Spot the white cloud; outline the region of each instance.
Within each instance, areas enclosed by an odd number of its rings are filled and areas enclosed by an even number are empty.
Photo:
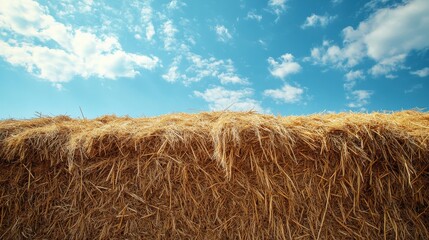
[[[94,11],[94,9],[99,7],[103,4],[99,2],[95,2],[92,0],[63,0],[61,1],[55,1],[56,4],[56,2],[60,2],[60,4],[56,5],[52,4],[52,2],[48,2],[49,7],[53,8],[54,11],[57,16],[61,17],[69,15],[84,14],[90,13],[90,12]]]
[[[404,93],[407,94],[411,93],[415,91],[423,88],[423,85],[421,84],[416,84],[414,85],[410,88],[405,90]]]
[[[154,35],[155,35],[155,31],[154,27],[152,23],[149,23],[146,28],[146,39],[150,41],[151,41]]]
[[[344,84],[344,89],[348,90],[346,91],[351,91],[356,84],[356,81],[360,79],[364,79],[365,77],[365,75],[362,70],[358,70],[354,71],[352,70],[345,74],[346,81]]]
[[[372,91],[364,90],[356,90],[351,92],[351,96],[348,96],[348,99],[352,101],[347,105],[347,106],[351,108],[359,108],[364,111],[364,107],[369,104],[369,102],[370,98],[373,93]]]
[[[376,62],[375,66],[369,72],[375,75],[387,75],[403,67],[404,61],[411,51],[420,51],[429,48],[429,32],[428,28],[429,24],[429,18],[426,16],[429,11],[429,1],[425,0],[411,0],[392,8],[387,8],[379,9],[364,21],[362,21],[356,29],[350,26],[343,29],[343,49],[336,45],[326,44],[319,48],[312,49],[312,58],[315,63],[327,64],[331,64],[336,67],[352,67],[361,62],[363,58],[368,57],[372,59]]]
[[[228,40],[232,39],[232,35],[230,34],[228,29],[224,26],[222,25],[218,25],[214,27],[217,35],[218,40],[223,42],[227,42]]]
[[[217,111],[227,110],[236,111],[256,111],[261,113],[268,112],[261,107],[260,103],[252,98],[253,90],[249,88],[238,90],[228,90],[222,87],[217,86],[213,88],[204,90],[204,92],[194,91],[195,96],[203,98],[209,105],[210,110]]]
[[[286,53],[287,54],[283,54],[280,58],[279,61],[277,61],[271,57],[268,58],[269,68],[270,73],[275,77],[283,79],[288,75],[300,72],[302,68],[301,67],[297,62],[294,62],[294,58],[292,54]]]
[[[312,14],[311,16],[307,17],[305,23],[300,27],[304,29],[310,27],[314,27],[318,26],[325,27],[330,23],[337,17],[335,16],[330,16],[326,15],[322,16],[320,15]]]
[[[180,8],[181,7],[186,6],[186,3],[182,2],[178,0],[174,0],[170,1],[167,5],[167,9],[171,10],[175,10]]]
[[[236,70],[234,66],[233,61],[229,59],[227,60],[219,60],[213,57],[207,59],[203,58],[199,55],[189,52],[187,54],[187,59],[189,63],[189,66],[186,71],[187,73],[193,75],[190,77],[186,75],[185,83],[196,82],[200,81],[204,78],[218,78],[222,84],[230,84],[228,83],[237,84],[248,84],[248,80],[237,75]]]
[[[352,70],[347,73],[346,72],[345,78],[346,76],[346,80],[351,81],[359,79],[364,79],[365,77],[363,71],[359,70],[353,71]]]
[[[56,83],[67,82],[77,75],[85,78],[93,76],[112,79],[120,77],[133,77],[138,74],[140,68],[151,69],[158,65],[159,58],[124,52],[116,36],[97,36],[92,33],[73,28],[56,21],[53,17],[47,14],[47,10],[36,2],[29,0],[16,1],[1,1],[0,6],[0,28],[11,32],[20,36],[24,40],[19,42],[14,39],[8,43],[0,40],[0,55],[11,64],[24,67],[28,72],[40,78]],[[47,47],[47,42],[53,42],[59,45],[55,48]],[[34,41],[36,38],[39,42]]]
[[[146,40],[150,41],[152,40],[154,35],[155,35],[155,28],[152,22],[152,19],[153,11],[149,4],[151,3],[149,2],[145,2],[143,7],[142,7],[140,12],[141,26],[136,26],[135,29],[136,29],[138,33],[142,33],[141,27],[142,27],[146,30],[145,37],[146,35]]]
[[[386,6],[391,0],[370,0],[364,5],[363,10],[368,11],[374,11],[378,9]]]
[[[364,46],[360,44],[352,44],[346,45],[343,49],[336,45],[332,45],[329,41],[324,41],[322,46],[311,49],[311,57],[305,60],[312,60],[315,64],[330,65],[337,68],[347,68],[352,67],[358,64],[365,55]]]
[[[179,71],[179,65],[181,64],[182,58],[181,56],[178,56],[174,58],[172,63],[171,63],[167,72],[168,73],[163,74],[162,77],[165,80],[169,82],[176,82],[177,80],[185,78],[185,76],[180,74]]]
[[[155,30],[152,20],[153,11],[148,2],[146,2],[146,5],[142,7],[141,12],[140,12],[142,24],[146,31],[145,35],[147,40],[150,41],[152,40],[154,35],[155,35]]]
[[[302,95],[305,91],[301,88],[292,86],[288,84],[284,84],[284,86],[280,89],[269,89],[264,91],[264,95],[267,96],[271,97],[276,100],[286,103],[294,103],[299,101],[302,99]]]
[[[178,78],[179,80],[180,74],[178,74],[178,66],[171,66],[166,74],[162,75],[162,78],[169,82],[175,82]]]
[[[331,2],[333,5],[337,5],[343,2],[343,0],[331,0]]]
[[[148,5],[145,5],[147,6],[142,7],[141,12],[141,18],[142,22],[146,24],[150,22],[151,22],[152,16],[152,12],[153,12],[152,8]]]
[[[53,40],[63,47],[69,47],[69,37],[70,28],[58,22],[51,16],[46,14],[46,9],[41,6],[36,2],[31,0],[25,1],[16,0],[18,1],[0,1],[0,28],[11,30],[13,32],[29,37],[34,37],[44,41]]]
[[[390,79],[396,79],[398,76],[397,75],[389,74],[384,76],[387,78]]]
[[[405,60],[406,56],[405,54],[402,54],[388,58],[383,59],[381,60],[368,71],[374,76],[386,75],[384,76],[392,75],[390,73],[398,69],[403,68],[403,63]]]
[[[173,22],[170,20],[168,20],[163,24],[162,29],[162,30],[164,38],[164,49],[168,51],[169,51],[173,50],[173,46],[176,40],[175,38],[175,34],[179,31],[173,26]]]
[[[268,5],[271,9],[277,16],[278,18],[286,9],[286,0],[269,0]]]
[[[262,15],[255,14],[257,13],[253,10],[254,11],[249,11],[247,14],[246,19],[255,20],[259,22],[262,20]]]
[[[235,84],[248,84],[248,83],[247,79],[243,78],[241,78],[233,73],[229,72],[225,73],[222,73],[218,75],[218,77],[220,80],[222,84],[226,84],[230,83]]]
[[[416,75],[420,77],[424,77],[429,76],[429,67],[425,67],[425,68],[418,70],[410,72],[411,74]]]
[[[352,70],[345,74],[346,81],[344,84],[344,89],[348,90],[346,91],[351,91],[356,84],[356,80],[360,79],[364,79],[365,77],[365,76],[362,70],[359,70],[353,71]]]

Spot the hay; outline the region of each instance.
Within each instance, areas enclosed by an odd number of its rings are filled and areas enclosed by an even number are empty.
[[[161,239],[370,239],[429,239],[429,113],[409,111],[388,114],[357,114],[349,113],[318,115],[299,117],[279,117],[249,113],[220,112],[195,114],[175,114],[151,118],[123,118],[107,116],[91,120],[76,120],[65,116],[27,120],[0,120],[0,239],[36,238],[61,239],[122,239],[126,238]]]

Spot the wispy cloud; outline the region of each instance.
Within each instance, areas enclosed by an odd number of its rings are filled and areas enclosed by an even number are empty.
[[[282,13],[286,11],[286,0],[269,0],[268,3],[269,8],[277,15],[277,20]]]
[[[373,94],[373,91],[365,90],[354,90],[356,91],[352,91],[348,97],[348,98],[350,101],[348,105],[347,106],[351,108],[358,108],[361,110],[365,110],[365,106],[369,104],[370,103],[370,99]]]
[[[411,74],[416,75],[423,78],[424,77],[429,76],[429,67],[425,67],[425,68],[418,70],[410,72]]]
[[[226,42],[233,38],[229,31],[225,26],[221,25],[217,25],[215,26],[215,30],[217,37],[217,38],[219,41]]]
[[[262,113],[269,111],[263,109],[259,101],[254,100],[252,97],[254,91],[252,89],[248,88],[237,90],[229,90],[219,86],[207,89],[204,92],[194,91],[195,96],[203,98],[209,105],[210,110],[217,111],[225,110],[240,111],[256,111]]]
[[[141,18],[143,26],[145,26],[145,35],[147,40],[150,42],[155,34],[155,30],[154,26],[152,22],[152,13],[153,11],[151,7],[146,3],[147,5],[142,8],[141,11]]]
[[[288,53],[284,54],[277,60],[271,57],[268,58],[269,68],[270,73],[275,77],[283,79],[288,75],[300,72],[302,68],[298,63],[294,61],[294,57],[291,53]]]
[[[415,91],[423,88],[423,85],[421,84],[416,84],[414,85],[410,88],[405,90],[404,93],[407,94],[411,93]]]
[[[120,77],[133,77],[139,73],[138,68],[153,69],[159,62],[159,58],[125,52],[115,35],[105,35],[97,36],[93,33],[67,26],[57,21],[37,2],[29,0],[3,1],[0,10],[0,28],[19,36],[19,40],[15,39],[5,42],[0,39],[0,55],[11,64],[24,67],[31,74],[54,83],[66,82],[71,80],[74,76],[80,76],[86,78],[93,76],[103,78],[114,79]],[[54,48],[45,43],[51,41],[58,46]]]
[[[249,11],[247,14],[246,19],[253,20],[255,20],[259,22],[262,20],[262,15],[257,14],[255,10],[251,10],[253,11]]]
[[[180,8],[186,6],[186,3],[183,2],[179,0],[174,0],[170,1],[167,5],[167,9],[171,10],[175,10]]]
[[[331,2],[333,5],[337,5],[342,3],[344,1],[342,0],[331,0]]]
[[[348,90],[346,91],[351,91],[354,86],[356,85],[356,81],[360,79],[364,79],[365,77],[365,75],[362,70],[358,70],[354,71],[352,70],[345,74],[346,81],[344,84],[344,89]]]
[[[173,50],[174,46],[173,46],[176,41],[175,36],[175,35],[178,31],[174,26],[172,20],[167,20],[162,26],[162,30],[164,41],[164,49],[168,51],[169,51]]]
[[[313,14],[312,15],[306,18],[306,20],[302,26],[301,24],[301,28],[304,29],[311,27],[316,27],[318,26],[325,27],[334,20],[336,19],[336,16],[322,15],[324,16]]]
[[[278,89],[269,89],[264,91],[264,95],[272,98],[276,100],[277,101],[287,103],[295,103],[301,100],[304,92],[304,89],[297,87],[292,86],[286,83],[287,84],[284,84],[282,88]]]

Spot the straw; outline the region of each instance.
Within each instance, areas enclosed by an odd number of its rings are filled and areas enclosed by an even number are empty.
[[[106,116],[94,119],[73,119],[67,116],[43,117],[27,120],[0,120],[0,239],[263,239],[429,239],[429,113],[410,111],[391,113],[347,113],[284,117],[245,112],[239,113],[226,111],[194,114],[174,114],[148,118],[137,118]]]

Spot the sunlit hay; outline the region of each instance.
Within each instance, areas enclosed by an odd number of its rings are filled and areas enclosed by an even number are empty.
[[[429,113],[406,111],[391,114],[378,113],[368,114],[345,113],[312,115],[303,117],[278,117],[253,113],[218,112],[194,114],[175,114],[149,118],[125,118],[106,116],[91,120],[70,118],[65,116],[27,120],[0,120],[0,239],[190,239],[429,239]]]

